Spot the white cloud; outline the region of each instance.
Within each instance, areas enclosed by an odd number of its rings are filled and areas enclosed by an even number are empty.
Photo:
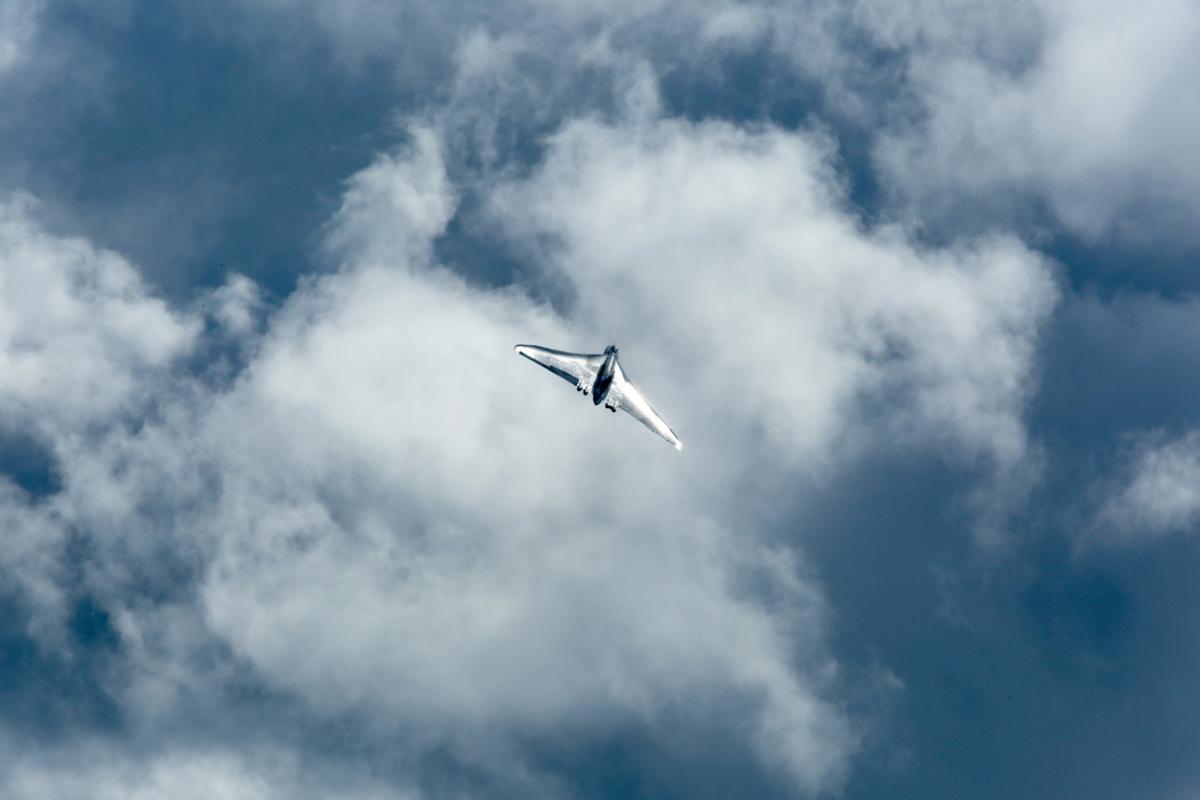
[[[867,133],[874,147],[881,186],[896,210],[930,221],[972,215],[974,223],[1043,224],[1029,213],[1030,198],[1044,201],[1061,225],[1090,240],[1114,236],[1148,244],[1165,235],[1187,238],[1187,221],[1197,208],[1200,162],[1190,144],[1200,136],[1200,104],[1191,100],[1200,58],[1192,44],[1200,33],[1200,11],[1191,0],[1159,0],[1135,5],[1121,0],[986,2],[915,0],[890,4],[806,2],[605,3],[529,0],[456,6],[451,13],[417,4],[344,3],[334,11],[307,0],[250,5],[255,13],[290,14],[353,66],[373,57],[397,62],[399,77],[433,74],[408,64],[421,52],[430,64],[447,52],[457,52],[458,76],[489,81],[490,91],[471,94],[463,113],[483,113],[480,125],[496,124],[499,109],[514,109],[530,124],[560,120],[608,79],[618,85],[633,68],[648,68],[656,77],[705,76],[715,96],[726,89],[722,57],[755,50],[781,56],[773,70],[791,63],[795,78],[819,89],[813,111]],[[695,93],[693,113],[704,111],[703,92]]]
[[[254,363],[205,424],[206,447],[219,453],[224,489],[210,522],[217,548],[202,594],[210,624],[258,669],[327,713],[367,713],[399,726],[422,719],[425,735],[475,738],[485,729],[553,729],[585,718],[654,720],[679,697],[696,707],[729,696],[754,730],[759,753],[810,791],[835,780],[854,742],[845,722],[825,698],[832,663],[823,654],[821,600],[784,554],[758,543],[759,513],[729,492],[750,470],[799,465],[810,472],[846,455],[838,441],[884,436],[910,445],[929,441],[1000,466],[1023,462],[1028,447],[1020,419],[1036,331],[1056,296],[1043,262],[1013,241],[989,240],[956,251],[924,251],[895,229],[868,232],[844,212],[823,145],[799,135],[641,120],[616,128],[581,122],[558,136],[541,171],[496,193],[496,214],[518,240],[554,240],[546,266],[573,289],[577,301],[566,319],[514,292],[476,289],[429,261],[428,238],[449,214],[437,147],[422,133],[406,158],[384,157],[355,178],[330,232],[344,270],[301,291],[276,317]],[[618,331],[638,377],[690,444],[683,459],[625,419],[585,413],[539,371],[521,368],[509,349],[517,340],[587,348]],[[772,612],[753,599],[761,593],[781,598]]]
[[[762,500],[828,480],[865,449],[940,450],[989,474],[1000,490],[1025,485],[1037,456],[1023,421],[1039,333],[1057,299],[1048,264],[1019,241],[1002,235],[929,248],[905,226],[868,226],[849,209],[831,142],[809,132],[663,120],[655,73],[768,38],[809,74],[824,74],[851,118],[872,118],[841,14],[825,2],[789,9],[715,2],[695,13],[665,1],[595,28],[610,9],[587,3],[553,4],[552,20],[515,34],[475,7],[436,22],[425,48],[458,54],[454,95],[400,154],[384,154],[352,178],[324,239],[338,272],[306,281],[259,332],[259,289],[239,276],[209,296],[215,320],[245,344],[246,368],[231,386],[175,371],[178,360],[203,349],[202,321],[153,298],[124,257],[40,228],[27,198],[0,204],[0,412],[44,438],[60,467],[63,491],[36,501],[0,483],[1,577],[31,609],[30,634],[57,646],[71,592],[94,594],[120,634],[123,685],[109,687],[131,718],[153,728],[188,691],[218,697],[228,672],[246,665],[270,691],[297,699],[323,722],[351,720],[399,751],[444,748],[481,770],[547,795],[562,788],[521,761],[520,735],[602,736],[633,723],[666,740],[665,723],[746,730],[747,747],[801,793],[836,790],[860,737],[838,702],[838,666],[828,651],[824,602],[798,551],[765,544]],[[1095,235],[1144,190],[1184,199],[1195,171],[1164,167],[1195,125],[1192,107],[1166,107],[1194,65],[1177,38],[1193,30],[1191,10],[1164,0],[1133,21],[1115,4],[1093,18],[1075,4],[1053,14],[1025,3],[1015,23],[994,4],[912,3],[912,15],[854,5],[848,15],[882,46],[904,54],[898,84],[928,107],[924,124],[894,131],[879,151],[901,189],[925,200],[930,174],[954,198],[997,190],[1043,191],[1070,227]],[[498,161],[501,117],[521,118],[528,101],[547,105],[524,123],[579,116],[546,141],[546,159],[527,172],[479,170],[489,217],[566,297],[558,311],[536,303],[519,287],[483,290],[435,263],[433,244],[454,213],[459,192],[444,167],[470,126],[486,165]],[[225,751],[133,758],[100,749],[64,755],[68,768],[22,760],[7,778],[19,796],[294,795],[294,766]],[[689,443],[682,458],[627,418],[599,413],[510,352],[517,340],[588,349],[616,338],[636,379]],[[1189,528],[1198,518],[1196,434],[1142,448],[1104,520],[1155,534]],[[415,31],[392,6],[275,1],[265,11],[305,9],[352,67],[403,49]],[[1113,109],[1090,93],[1098,40],[1124,65],[1154,64],[1115,83]],[[598,116],[570,111],[577,76],[599,72],[614,103]],[[529,54],[550,52],[540,70],[568,56],[570,75],[524,81]],[[69,535],[87,539],[77,587],[63,570]]]
[[[40,0],[0,0],[0,78],[20,64],[25,58],[36,35],[40,16],[44,2]]]
[[[1142,437],[1135,442],[1127,457],[1123,475],[1111,482],[1107,489],[1108,497],[1101,506],[1093,531],[1103,540],[1128,543],[1193,532],[1200,526],[1200,431],[1192,431],[1176,438],[1167,438],[1161,435]]]
[[[198,332],[198,324],[171,311],[162,301],[150,295],[133,267],[117,254],[96,248],[84,239],[56,237],[42,229],[33,218],[33,201],[19,194],[0,202],[0,412],[35,429],[55,434],[78,431],[84,425],[110,417],[136,401],[152,387],[141,376],[165,366],[190,348]]]
[[[54,300],[27,320],[32,339],[4,338],[7,362],[32,348],[47,379],[10,382],[8,405],[26,415],[43,406],[65,487],[49,501],[57,526],[89,537],[83,588],[101,599],[122,638],[129,685],[115,692],[149,726],[194,686],[219,688],[222,673],[200,656],[220,642],[273,688],[296,696],[323,719],[366,719],[367,729],[417,748],[446,745],[497,777],[522,772],[514,734],[616,730],[626,724],[732,724],[748,732],[746,746],[804,794],[837,787],[858,737],[836,702],[837,668],[825,645],[823,601],[795,554],[763,542],[763,509],[740,489],[755,471],[773,470],[775,483],[810,485],[865,446],[937,446],[1000,471],[1022,465],[1029,451],[1021,416],[1037,329],[1056,297],[1044,262],[1012,240],[991,239],[944,251],[918,247],[898,228],[867,229],[846,210],[827,142],[805,134],[661,121],[644,105],[623,124],[575,123],[556,136],[541,168],[492,192],[494,218],[525,249],[546,246],[544,267],[575,299],[565,315],[534,303],[518,289],[479,289],[434,263],[431,244],[455,210],[437,133],[417,129],[403,155],[385,155],[350,180],[340,209],[325,233],[339,271],[305,283],[271,319],[234,386],[220,389],[169,371],[173,360],[195,348],[199,323],[148,297],[128,263],[78,240],[50,237],[16,204],[0,229],[42,290],[30,300],[26,282],[5,284],[13,308]],[[690,444],[682,457],[624,417],[598,413],[510,352],[518,340],[588,349],[611,335],[624,342],[630,371]],[[244,311],[253,288],[234,282],[213,299]],[[33,526],[38,509],[17,496],[12,505]],[[55,543],[41,578],[55,587]],[[130,409],[140,409],[138,427],[120,423]]]
[[[234,336],[245,336],[253,331],[259,320],[264,306],[264,302],[261,290],[255,282],[243,275],[230,273],[224,285],[212,291],[210,296],[214,306],[211,314],[221,326]]]
[[[0,201],[0,411],[7,426],[24,431],[59,459],[82,467],[93,432],[118,424],[124,414],[142,410],[163,384],[171,363],[192,348],[200,326],[149,294],[132,266],[117,254],[95,248],[83,239],[58,237],[44,230],[34,219],[34,202],[19,194]],[[64,613],[62,549],[74,512],[71,499],[55,496],[34,504],[7,481],[0,479],[0,515],[5,519],[5,546],[0,552],[1,579],[22,587],[29,602],[30,627],[41,638],[55,641]],[[125,491],[107,463],[87,492],[96,504],[110,502]]]
[[[1115,235],[1149,241],[1170,231],[1169,239],[1188,235],[1179,225],[1197,210],[1200,163],[1191,144],[1200,134],[1200,104],[1193,100],[1196,76],[1200,74],[1200,54],[1193,45],[1200,33],[1200,8],[1186,0],[1165,0],[1136,4],[1115,1],[1044,4],[1036,15],[1018,15],[1016,27],[1008,19],[992,25],[984,14],[970,30],[999,34],[1011,42],[1010,56],[989,58],[983,45],[965,48],[944,46],[921,38],[908,54],[908,76],[925,113],[914,128],[895,128],[880,141],[878,156],[895,189],[928,210],[948,214],[965,196],[992,210],[1026,202],[1028,194],[1042,198],[1065,226],[1090,240]],[[1008,10],[1008,4],[984,4],[988,8]]]
[[[457,202],[454,190],[450,187],[442,163],[440,144],[434,132],[424,128],[412,128],[412,150],[418,157],[401,159],[385,154],[350,179],[339,209],[327,227],[326,247],[336,256],[352,264],[425,266],[431,256],[434,237],[442,232],[454,211]]]
[[[699,716],[719,697],[731,696],[755,732],[759,751],[809,790],[836,780],[853,741],[844,721],[824,696],[819,597],[795,576],[784,555],[735,536],[731,519],[753,525],[753,517],[697,494],[709,467],[690,463],[628,422],[588,415],[514,358],[510,346],[525,339],[563,344],[581,340],[581,331],[517,293],[475,290],[445,270],[425,266],[433,220],[445,221],[438,151],[422,136],[409,159],[383,158],[352,181],[348,200],[331,227],[336,247],[354,261],[295,297],[279,315],[243,381],[217,408],[205,433],[221,451],[225,489],[212,523],[218,549],[202,594],[211,625],[259,670],[329,713],[363,712],[403,727],[421,719],[426,735],[477,738],[487,729],[548,730],[587,718],[652,721],[679,702]],[[751,574],[774,588],[790,612],[777,618],[734,587]]]
[[[213,800],[262,800],[327,797],[331,794],[356,800],[400,800],[414,796],[387,787],[364,776],[342,775],[335,786],[292,753],[258,748],[240,750],[194,748],[141,753],[128,752],[99,739],[55,750],[33,752],[8,746],[5,754],[5,771],[0,777],[0,793],[12,800],[57,800],[64,797],[97,800]]]
[[[647,373],[661,376],[666,407],[682,408],[682,427],[701,448],[727,446],[720,431],[758,429],[772,452],[814,464],[846,436],[933,439],[968,455],[1014,465],[1028,456],[1028,443],[1021,419],[1039,327],[1055,303],[1056,291],[1044,261],[1014,239],[992,238],[941,251],[914,245],[900,227],[868,229],[846,210],[828,143],[818,137],[769,129],[753,132],[722,124],[662,122],[626,127],[575,122],[554,139],[546,164],[531,180],[510,186],[497,196],[498,213],[532,242],[549,236],[546,269],[566,276],[576,293],[576,316],[586,327],[640,344]]]
[[[107,291],[65,290],[54,343],[68,341],[85,320],[99,330],[83,353],[88,363],[67,373],[87,385],[92,370],[107,369],[116,385],[85,392],[45,423],[56,445],[64,489],[49,500],[58,526],[45,570],[29,572],[57,586],[53,570],[68,528],[89,538],[82,588],[106,606],[123,641],[127,686],[113,689],[136,719],[164,719],[176,697],[221,678],[200,656],[214,634],[275,687],[293,692],[322,716],[362,715],[377,729],[402,732],[409,742],[449,743],[499,776],[512,772],[512,753],[496,754],[496,734],[632,724],[654,725],[668,712],[697,726],[728,706],[750,733],[749,747],[806,791],[837,784],[855,737],[830,697],[835,668],[823,644],[821,600],[787,554],[763,546],[752,533],[757,515],[716,487],[712,462],[686,460],[627,420],[587,413],[514,357],[510,346],[521,339],[567,344],[587,332],[516,292],[478,290],[429,262],[430,244],[453,208],[435,138],[419,133],[406,157],[384,157],[351,181],[341,210],[328,228],[330,252],[346,260],[341,271],[303,286],[275,316],[240,380],[227,392],[163,371],[193,338],[195,325],[147,299],[125,263],[75,240],[55,239],[15,216],[29,253],[70,276],[77,270]],[[152,391],[155,410],[129,429],[119,419]],[[40,364],[68,358],[40,339]],[[141,324],[116,325],[103,312],[114,307]],[[91,258],[112,268],[101,278],[82,268]],[[21,519],[36,519],[37,506],[15,499]],[[190,572],[203,576],[197,588],[173,583]]]
[[[61,521],[52,509],[30,507],[26,496],[0,476],[0,527],[4,532],[4,545],[0,552],[0,589],[24,599],[29,616],[26,624],[30,633],[43,641],[56,643],[61,640],[61,628],[66,606],[63,585],[65,570],[60,560],[65,534]]]

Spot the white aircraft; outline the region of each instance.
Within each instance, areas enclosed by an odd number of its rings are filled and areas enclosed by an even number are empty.
[[[654,410],[642,394],[626,377],[618,361],[618,347],[609,345],[602,354],[574,354],[531,345],[515,345],[515,352],[570,382],[585,396],[591,395],[594,405],[601,405],[614,413],[619,407],[670,443],[678,450],[682,450],[682,443],[664,420]]]

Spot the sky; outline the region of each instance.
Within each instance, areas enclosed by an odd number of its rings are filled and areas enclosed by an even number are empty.
[[[4,798],[845,798],[1194,798],[1200,796],[1200,405],[1200,227],[1200,7],[1190,0],[698,0],[462,0],[212,0],[0,0],[0,797]],[[686,444],[680,454],[624,415],[601,414],[511,352],[518,341],[585,353],[620,344],[623,366]]]

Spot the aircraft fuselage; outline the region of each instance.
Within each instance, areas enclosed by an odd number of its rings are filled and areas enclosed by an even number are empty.
[[[618,354],[618,350],[615,345],[611,345],[605,349],[605,360],[598,373],[592,388],[593,405],[598,405],[604,401],[610,390],[614,379]]]

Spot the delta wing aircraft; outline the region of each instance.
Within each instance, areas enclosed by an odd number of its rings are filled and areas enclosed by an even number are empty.
[[[515,345],[515,352],[575,385],[576,391],[591,397],[594,405],[599,406],[602,402],[605,408],[615,413],[619,407],[681,451],[682,443],[664,420],[654,410],[636,386],[628,380],[619,363],[616,345],[609,345],[602,354],[576,354],[530,345]]]

